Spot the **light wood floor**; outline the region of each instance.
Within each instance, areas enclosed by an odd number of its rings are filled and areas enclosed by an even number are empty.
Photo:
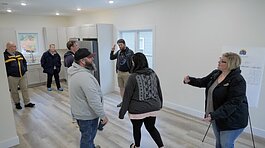
[[[26,109],[18,110],[14,109],[14,113],[18,136],[21,143],[13,148],[78,148],[79,146],[80,133],[77,125],[72,123],[72,119],[70,113],[70,109],[67,86],[63,82],[64,92],[59,92],[55,90],[48,92],[45,85],[33,88],[29,88],[31,99],[32,102],[36,103],[36,107],[32,109]],[[161,135],[166,148],[214,148],[214,136],[211,129],[209,131],[204,143],[201,142],[208,125],[199,119],[165,108],[164,107],[157,118],[157,127]],[[122,120],[118,119],[118,114],[119,108],[115,107],[121,100],[117,94],[109,94],[104,97],[104,104],[106,113],[109,119],[109,123],[105,126],[103,131],[98,131],[95,141],[95,143],[101,145],[102,148],[129,148],[129,145],[133,142],[132,133],[132,126],[127,116]],[[249,134],[242,134],[236,143],[235,148],[248,148],[252,147],[252,142]],[[141,148],[156,148],[156,146],[143,126],[142,129],[142,133]],[[255,137],[256,148],[265,148],[265,139],[259,137]]]

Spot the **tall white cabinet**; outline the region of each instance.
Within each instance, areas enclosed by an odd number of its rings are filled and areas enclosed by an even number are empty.
[[[110,54],[111,48],[113,45],[113,27],[112,25],[104,24],[97,24],[97,35],[98,43],[99,55],[100,77],[101,87],[103,94],[106,94],[114,91],[114,85],[113,85],[115,81],[114,80],[114,67],[113,63],[115,62],[110,61]]]
[[[66,31],[66,27],[43,27],[43,30],[44,40],[46,51],[49,47],[49,44],[55,44],[55,48],[58,49],[64,49],[68,48],[66,46],[67,40]]]

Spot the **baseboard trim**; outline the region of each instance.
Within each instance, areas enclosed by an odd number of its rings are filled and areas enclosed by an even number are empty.
[[[200,118],[203,118],[204,114],[204,113],[191,108],[190,108],[176,104],[173,103],[168,101],[164,101],[164,106],[170,108],[170,109],[185,113],[190,115],[193,116]]]
[[[260,129],[255,127],[252,127],[253,135],[258,136],[264,138],[265,138],[265,130]],[[250,125],[249,125],[245,128],[244,132],[251,134]]]
[[[114,90],[115,91],[120,92],[120,91],[119,87],[115,87]]]
[[[14,136],[16,137],[13,137],[9,139],[3,140],[5,141],[0,141],[0,148],[5,148],[14,146],[19,144],[19,140],[18,136]]]
[[[173,103],[168,101],[164,101],[164,106],[173,110],[185,113],[195,117],[202,118],[204,116],[204,112],[201,112],[197,110],[183,106],[176,104]],[[254,127],[252,127],[253,133],[255,136],[259,136],[260,137],[265,138],[265,130]],[[249,133],[251,133],[249,124],[248,127],[245,128],[244,132]],[[252,124],[253,126],[253,123]]]

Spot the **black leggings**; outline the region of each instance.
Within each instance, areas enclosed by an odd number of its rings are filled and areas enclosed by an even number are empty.
[[[156,117],[148,117],[143,119],[138,120],[132,119],[131,120],[133,127],[133,133],[135,144],[136,147],[140,147],[141,135],[141,127],[144,122],[144,124],[147,130],[159,148],[164,146],[159,132],[158,131],[155,126]]]

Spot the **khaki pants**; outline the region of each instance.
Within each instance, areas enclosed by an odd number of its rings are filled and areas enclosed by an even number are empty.
[[[118,86],[121,88],[125,88],[125,86],[129,76],[131,75],[129,74],[131,73],[127,72],[118,71],[117,77],[118,79]]]
[[[27,88],[26,75],[22,76],[24,77],[16,77],[8,76],[8,80],[11,96],[15,104],[18,103],[20,103],[20,100],[18,90],[18,85],[21,91],[24,102],[25,105],[29,103],[30,101],[28,92]]]

